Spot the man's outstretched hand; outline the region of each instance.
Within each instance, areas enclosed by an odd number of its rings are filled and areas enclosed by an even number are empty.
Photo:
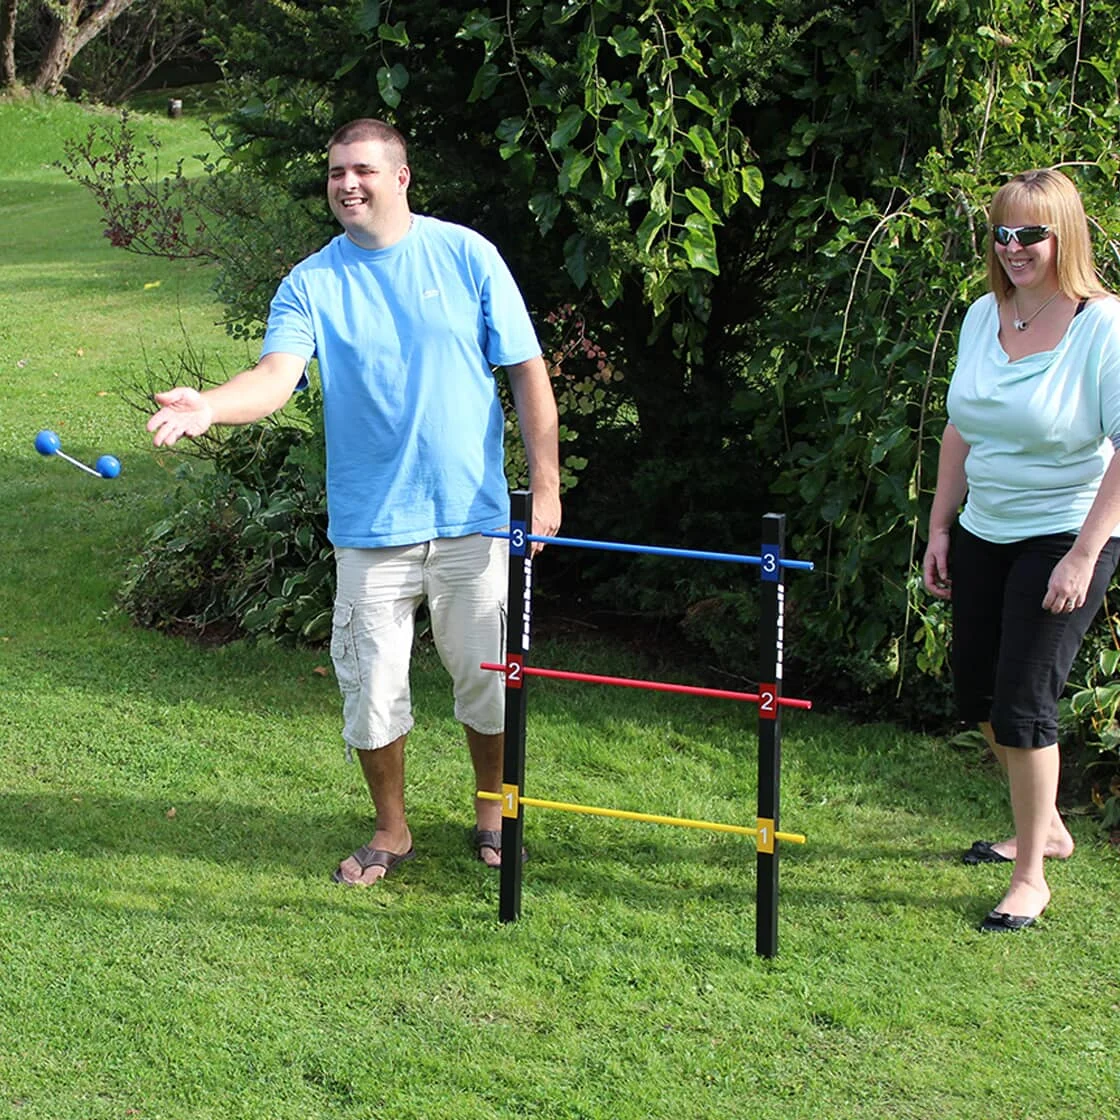
[[[213,418],[212,410],[198,390],[185,387],[178,387],[166,392],[154,394],[154,399],[161,407],[148,421],[147,430],[153,433],[153,443],[156,447],[171,446],[184,436],[193,438],[202,435],[210,428]]]

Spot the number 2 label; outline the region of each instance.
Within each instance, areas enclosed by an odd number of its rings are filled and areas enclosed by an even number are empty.
[[[778,708],[776,686],[768,683],[759,685],[759,714],[761,719],[776,719]]]

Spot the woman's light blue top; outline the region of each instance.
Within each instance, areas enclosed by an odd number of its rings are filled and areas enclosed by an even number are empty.
[[[1080,530],[1120,438],[1120,301],[1112,297],[1093,299],[1073,320],[1055,349],[1011,361],[999,341],[998,304],[991,292],[971,305],[962,326],[957,363],[947,397],[949,419],[970,449],[964,465],[969,493],[959,523],[970,532],[993,543],[1005,543],[1042,535]]]

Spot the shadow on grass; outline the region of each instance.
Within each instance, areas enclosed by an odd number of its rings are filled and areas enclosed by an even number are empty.
[[[262,894],[245,900],[250,913],[259,908],[261,922],[274,922],[268,913],[277,905],[322,909],[323,897],[316,891],[303,896],[304,889],[323,886],[382,905],[406,895],[417,905],[431,904],[437,914],[465,905],[498,916],[499,875],[474,858],[465,821],[419,814],[413,827],[418,859],[400,869],[385,888],[348,891],[330,882],[331,872],[352,847],[369,838],[370,818],[351,812],[286,812],[251,804],[203,799],[177,798],[173,817],[167,800],[78,793],[0,793],[0,849],[56,860],[61,855],[98,862],[137,859],[201,864],[196,902],[242,889],[223,885],[214,868],[269,877]],[[755,853],[751,841],[727,838],[711,844],[649,835],[630,840],[583,831],[567,836],[542,836],[527,832],[531,856],[522,874],[526,911],[545,919],[551,900],[563,896],[566,906],[594,910],[623,906],[648,915],[677,915],[683,907],[710,906],[747,915],[754,911],[756,882]],[[901,905],[955,913],[977,907],[977,892],[934,895],[848,879],[822,887],[819,864],[799,882],[798,865],[805,863],[805,852],[788,853],[782,868],[782,909],[833,911],[850,904]],[[920,864],[929,857],[892,847],[841,853],[848,867],[889,859],[920,874]],[[181,892],[164,870],[151,865],[134,883],[139,891],[161,896]],[[78,876],[68,859],[60,871],[83,896],[82,906],[97,905],[86,874]],[[0,872],[0,891],[27,889],[21,874]],[[294,898],[287,875],[301,882]],[[978,893],[992,884],[977,882]],[[814,863],[829,856],[819,851]]]
[[[173,858],[272,871],[284,870],[316,877],[326,865],[331,870],[349,849],[368,838],[372,816],[343,807],[335,811],[284,811],[258,804],[174,795],[158,798],[89,793],[76,786],[68,791],[0,793],[0,848],[31,853],[68,853],[74,855]],[[689,869],[677,885],[690,878],[704,878],[705,866],[735,872],[742,861],[753,876],[754,844],[736,841],[714,847],[646,837],[632,844],[602,835],[573,843],[554,837],[535,837],[530,833],[535,850],[525,872],[547,882],[582,881],[592,864],[629,869],[636,886],[658,892],[661,888],[644,877],[651,867]],[[425,807],[414,813],[412,827],[421,866],[440,863],[457,876],[467,864],[488,871],[474,856],[465,804],[461,818],[451,818]],[[614,873],[604,873],[605,881],[614,881]]]

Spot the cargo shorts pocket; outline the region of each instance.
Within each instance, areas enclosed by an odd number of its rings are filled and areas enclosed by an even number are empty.
[[[354,639],[353,624],[353,604],[346,602],[335,603],[332,618],[332,628],[330,654],[335,670],[336,679],[342,693],[353,693],[359,691],[361,685],[359,662]]]

